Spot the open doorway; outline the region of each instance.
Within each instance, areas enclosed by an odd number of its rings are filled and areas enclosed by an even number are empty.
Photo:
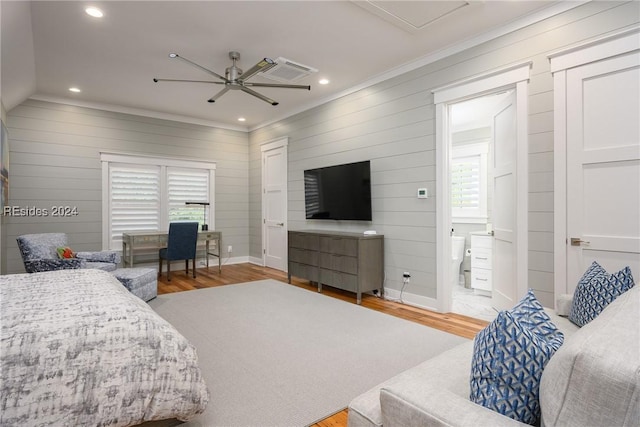
[[[450,285],[451,311],[457,313],[485,320],[492,320],[497,312],[492,299],[493,285],[493,264],[494,256],[493,215],[496,208],[494,204],[496,158],[495,151],[496,127],[495,116],[504,109],[505,101],[513,97],[514,90],[507,90],[455,103],[449,105],[449,134],[446,139],[449,143],[449,171],[451,215],[450,221],[452,230],[451,245],[452,251]]]

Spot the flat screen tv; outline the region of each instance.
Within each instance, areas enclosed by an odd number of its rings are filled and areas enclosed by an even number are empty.
[[[372,221],[370,170],[370,161],[359,162],[313,169],[304,171],[305,199],[305,207],[306,219],[341,220],[355,220]]]

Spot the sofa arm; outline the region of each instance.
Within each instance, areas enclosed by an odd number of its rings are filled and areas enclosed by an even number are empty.
[[[383,423],[384,427],[416,427],[431,426],[438,427],[467,426],[471,427],[484,426],[501,427],[528,426],[524,424],[486,408],[443,388],[437,388],[423,382],[404,382],[380,389],[380,398]]]
[[[66,269],[77,269],[84,268],[87,262],[78,258],[70,258],[68,259],[41,259],[26,261],[24,262],[25,266],[25,270],[29,273],[33,273],[51,271]]]
[[[570,313],[572,305],[573,299],[573,294],[562,294],[557,297],[556,302],[556,311],[557,315],[564,317],[568,317]]]
[[[112,251],[108,251],[90,252],[84,251],[86,252],[77,252],[75,257],[83,259],[87,261],[96,262],[101,262],[118,264],[120,261],[120,256],[118,252]]]

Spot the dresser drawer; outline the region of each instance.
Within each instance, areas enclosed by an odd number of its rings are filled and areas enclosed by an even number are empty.
[[[358,274],[358,262],[357,258],[349,256],[340,255],[336,255],[328,253],[321,252],[319,259],[319,267],[329,269],[351,274]]]
[[[314,266],[318,266],[318,252],[314,250],[310,250],[295,248],[290,248],[288,256],[290,261]]]
[[[471,264],[472,268],[477,268],[492,269],[492,249],[484,247],[473,247],[471,251]]]
[[[317,235],[303,233],[289,232],[289,247],[296,248],[311,250],[317,250],[319,246],[319,236]]]
[[[358,253],[358,240],[351,238],[336,237],[322,236],[320,239],[320,251],[334,254],[339,255],[344,255],[357,257]]]
[[[288,274],[292,276],[301,277],[313,282],[318,282],[319,274],[318,267],[302,264],[296,262],[288,261],[289,269]]]
[[[320,283],[339,288],[345,290],[355,292],[357,291],[357,286],[358,280],[356,275],[349,274],[321,268],[320,271]]]
[[[492,290],[492,272],[491,270],[472,268],[471,275],[471,288],[476,289],[490,291]]]

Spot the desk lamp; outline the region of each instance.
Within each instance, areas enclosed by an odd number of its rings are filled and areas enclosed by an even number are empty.
[[[208,226],[206,223],[206,207],[210,205],[210,203],[208,202],[185,202],[185,205],[199,205],[203,207],[203,218],[202,231],[206,231],[208,230]]]

